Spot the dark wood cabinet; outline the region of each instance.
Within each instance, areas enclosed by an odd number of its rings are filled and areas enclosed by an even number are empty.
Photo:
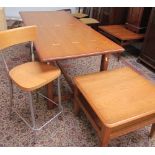
[[[125,24],[128,11],[128,8],[126,7],[99,7],[97,8],[93,8],[92,17],[97,19],[98,21],[99,19],[100,24],[103,25],[119,24]]]
[[[126,23],[126,27],[132,31],[133,31],[137,33],[144,33],[146,29],[148,22],[148,21],[150,14],[152,8],[148,7],[130,7],[128,11],[128,14]]]
[[[151,14],[148,25],[147,31],[145,36],[144,43],[141,54],[140,55],[139,59],[142,61],[155,69],[155,8],[153,8]]]

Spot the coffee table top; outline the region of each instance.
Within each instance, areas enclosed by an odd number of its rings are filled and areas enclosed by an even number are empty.
[[[84,96],[94,111],[100,119],[105,125],[109,127],[113,127],[124,124],[137,119],[154,114],[155,114],[155,85],[128,67],[123,68],[114,70],[115,71],[108,71],[81,76],[74,79],[76,85],[80,91]]]
[[[124,50],[123,48],[107,38],[81,22],[70,14],[66,12],[62,11],[36,11],[34,12],[22,12],[20,13],[25,25],[37,25],[38,27],[38,33],[36,41],[34,42],[38,54],[41,61],[46,61],[63,59],[80,57],[108,53],[123,52]]]
[[[128,40],[137,40],[142,39],[144,38],[144,34],[138,34],[131,31],[124,27],[126,26],[122,25],[107,25],[105,26],[99,26],[99,28],[107,33],[108,33],[113,36],[123,41]]]

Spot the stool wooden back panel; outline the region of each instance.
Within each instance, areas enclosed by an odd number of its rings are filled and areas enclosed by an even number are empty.
[[[4,62],[6,70],[7,70],[9,78],[9,84],[10,92],[9,90],[10,102],[10,119],[11,117],[12,112],[14,112],[25,122],[27,126],[33,130],[33,131],[40,130],[49,123],[55,118],[59,116],[62,113],[63,109],[61,105],[61,96],[60,85],[60,81],[59,77],[61,72],[60,71],[57,67],[43,63],[34,61],[32,62],[27,62],[21,65],[16,66],[10,70],[5,59],[5,55],[4,57],[2,52],[1,55]],[[59,111],[47,121],[45,121],[45,123],[39,127],[36,125],[35,112],[33,106],[33,100],[31,92],[36,91],[43,86],[50,83],[51,82],[56,79],[57,79],[57,87],[58,93],[57,91],[58,97],[58,103],[57,103],[51,99],[40,93],[36,93],[46,99],[52,103],[56,104],[58,107]],[[2,49],[13,45],[30,41],[35,41],[36,39],[37,31],[37,27],[35,26],[28,26],[26,27],[22,27],[4,31],[0,32],[0,48]],[[29,96],[29,100],[30,99],[28,103],[30,108],[31,118],[31,124],[18,112],[14,106],[14,99],[13,101],[14,96],[14,92],[13,85],[14,83],[22,90],[27,92]],[[33,52],[33,44],[31,44],[31,52]],[[35,136],[34,138],[34,144],[35,142]]]
[[[87,14],[89,17],[91,12],[91,7],[84,7],[83,9],[83,13]]]
[[[1,49],[17,44],[26,42],[30,41],[34,41],[36,37],[37,33],[37,27],[35,26],[28,26],[26,27],[22,27],[8,30],[2,31],[0,33],[0,49]]]

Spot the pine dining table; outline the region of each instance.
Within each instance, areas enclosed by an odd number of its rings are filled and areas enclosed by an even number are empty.
[[[58,60],[71,59],[81,57],[86,57],[96,55],[102,55],[101,70],[107,70],[109,58],[109,54],[116,53],[120,53],[124,51],[124,48],[117,44],[112,41],[103,35],[96,31],[90,27],[84,24],[77,19],[73,17],[70,13],[63,11],[30,11],[26,12],[20,12],[23,21],[25,26],[36,25],[37,27],[37,37],[34,43],[37,54],[41,62],[51,63],[56,62],[60,68],[66,79],[69,83],[72,89],[74,86],[69,82],[68,77],[63,68],[63,66],[58,63]],[[52,84],[48,84],[48,98],[52,98],[53,94],[52,93]],[[51,102],[47,104],[49,108],[53,108],[53,104]]]

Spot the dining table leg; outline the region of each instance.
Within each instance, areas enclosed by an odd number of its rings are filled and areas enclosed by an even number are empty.
[[[109,54],[106,54],[102,55],[100,70],[102,71],[107,70],[108,66],[109,58]],[[48,99],[49,97],[52,101],[54,97],[53,92],[53,86],[52,82],[48,84],[47,87],[47,91]],[[48,101],[47,105],[48,109],[53,109],[54,108],[54,104],[49,101]],[[58,66],[60,67],[60,63]],[[73,85],[71,88],[73,89]],[[61,69],[62,71],[62,66]],[[69,82],[70,84],[70,81]]]
[[[54,100],[53,87],[53,82],[51,82],[47,84],[47,95],[49,99]],[[52,102],[48,100],[47,103],[47,108],[49,109],[53,109],[55,105],[54,106],[54,102],[53,104]],[[55,64],[52,62],[47,62],[48,65],[52,64],[53,65]]]
[[[109,54],[106,54],[102,55],[101,63],[100,70],[102,71],[107,70],[109,61]]]
[[[53,100],[54,97],[53,92],[53,84],[51,81],[47,86],[47,95],[49,99]],[[54,104],[48,100],[47,103],[47,108],[49,109],[53,109],[54,108]]]

